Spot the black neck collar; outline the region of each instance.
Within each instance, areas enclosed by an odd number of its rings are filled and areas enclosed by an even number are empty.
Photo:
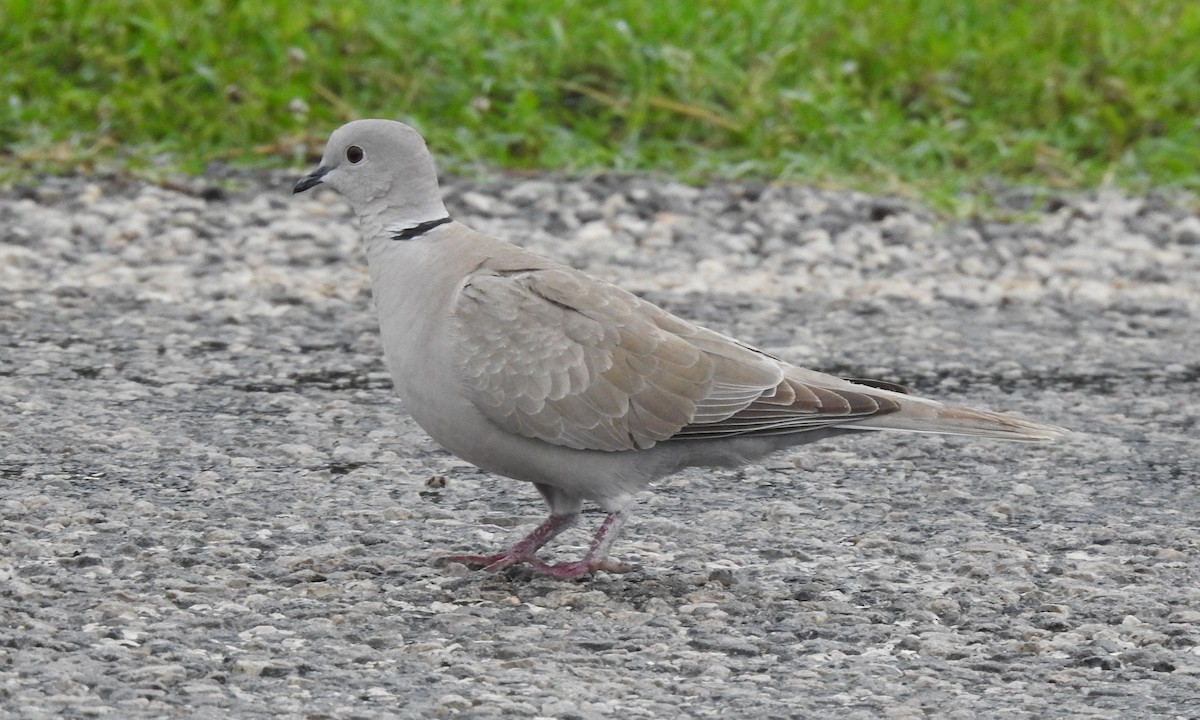
[[[392,234],[391,239],[399,241],[408,240],[421,236],[436,227],[446,223],[451,222],[451,218],[447,216],[442,218],[423,222],[411,227],[400,230]]]

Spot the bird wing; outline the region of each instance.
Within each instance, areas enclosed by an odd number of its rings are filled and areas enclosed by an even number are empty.
[[[470,400],[486,417],[510,432],[573,448],[612,451],[643,449],[671,439],[706,439],[806,431],[896,410],[897,403],[832,377],[800,370],[727,337],[685,321],[625,291],[566,267],[480,267],[465,280],[454,309],[457,363]],[[834,388],[810,381],[825,377]]]

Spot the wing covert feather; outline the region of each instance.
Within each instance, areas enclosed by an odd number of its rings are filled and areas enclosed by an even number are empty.
[[[820,387],[787,375],[788,365],[739,342],[676,317],[616,287],[561,266],[490,270],[486,263],[464,281],[454,312],[454,329],[459,373],[471,402],[494,423],[514,433],[573,448],[613,451],[646,449],[661,441],[800,432],[896,409],[896,402],[853,389]]]

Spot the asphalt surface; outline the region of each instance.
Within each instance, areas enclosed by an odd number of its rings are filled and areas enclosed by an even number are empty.
[[[613,554],[636,568],[575,583],[472,571],[436,560],[449,552],[490,552],[523,535],[544,515],[533,488],[486,474],[444,453],[407,418],[383,366],[363,256],[345,208],[332,194],[292,199],[289,175],[196,179],[168,189],[120,180],[53,179],[0,193],[0,717],[429,718],[510,716],[556,718],[1200,718],[1200,449],[1200,220],[1189,198],[1104,193],[1032,205],[1027,194],[1011,192],[1012,220],[950,222],[898,199],[732,183],[693,188],[646,178],[508,178],[447,184],[449,208],[462,221],[619,283],[678,313],[813,368],[904,383],[924,396],[1008,411],[1073,429],[1066,442],[1040,446],[878,433],[827,440],[737,471],[691,471],[666,479],[641,499]],[[577,557],[600,515],[553,547],[555,558]]]

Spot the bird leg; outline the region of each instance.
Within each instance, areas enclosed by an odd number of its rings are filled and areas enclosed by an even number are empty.
[[[548,564],[534,557],[530,562],[531,568],[535,573],[560,579],[577,579],[599,570],[616,573],[625,573],[633,569],[630,565],[606,557],[627,517],[627,513],[623,510],[608,514],[602,522],[583,558],[579,561]]]
[[[626,518],[624,510],[608,514],[602,522],[583,558],[579,561],[549,564],[537,557],[536,552],[553,538],[571,526],[578,519],[578,513],[563,515],[552,515],[529,534],[506,551],[493,555],[476,556],[472,555],[448,556],[445,560],[460,563],[492,572],[496,572],[517,564],[527,564],[535,574],[564,579],[577,579],[598,570],[618,573],[627,572],[631,569],[628,565],[607,558],[607,554]]]
[[[561,515],[551,515],[529,534],[506,551],[492,555],[460,555],[445,557],[447,561],[460,563],[494,572],[518,563],[537,562],[536,552],[553,538],[574,524],[578,517],[579,512]]]

